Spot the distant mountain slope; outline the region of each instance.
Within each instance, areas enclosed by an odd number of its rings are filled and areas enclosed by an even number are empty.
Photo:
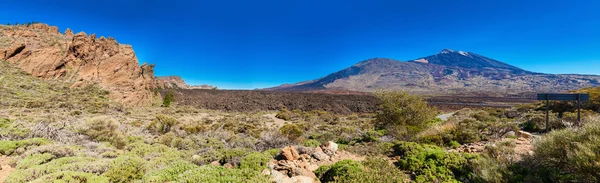
[[[445,49],[437,54],[406,62],[383,58],[376,58],[363,61],[350,67],[315,80],[278,86],[273,88],[269,88],[265,90],[299,91],[333,89],[342,90],[364,91],[370,92],[382,89],[402,90],[422,94],[446,94],[482,92],[487,93],[508,94],[528,92],[558,92],[590,86],[600,86],[600,76],[588,75],[560,75],[535,73],[474,53]]]

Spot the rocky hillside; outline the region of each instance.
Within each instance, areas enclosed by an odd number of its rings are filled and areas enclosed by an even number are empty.
[[[144,64],[140,66],[137,58],[131,46],[118,43],[115,39],[102,37],[98,38],[94,34],[88,35],[83,32],[75,34],[68,28],[64,34],[59,32],[57,27],[44,24],[32,24],[30,25],[10,26],[0,25],[0,59],[14,64],[26,72],[38,77],[49,80],[63,80],[69,82],[71,88],[82,87],[92,84],[98,84],[110,92],[109,97],[120,102],[131,105],[150,105],[153,95],[151,90],[155,88],[153,65]]]
[[[307,90],[340,89],[371,92],[382,89],[403,90],[421,94],[449,94],[472,93],[501,94],[511,94],[529,92],[560,92],[585,87],[600,86],[600,76],[590,75],[560,74],[544,74],[527,71],[511,65],[470,52],[456,51],[445,49],[437,54],[406,62],[383,58],[376,58],[363,61],[350,67],[315,80],[280,86],[266,90],[300,91]]]
[[[204,85],[189,85],[179,76],[159,76],[161,77],[156,77],[156,87],[160,89],[217,89],[217,87],[216,86]]]

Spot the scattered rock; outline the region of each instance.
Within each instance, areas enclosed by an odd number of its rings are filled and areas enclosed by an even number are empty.
[[[335,154],[335,153],[338,149],[338,144],[335,143],[331,141],[328,141],[328,142],[321,145],[321,148],[324,153],[330,156],[336,155]]]
[[[272,180],[276,183],[286,183],[291,182],[291,178],[278,171],[274,170],[271,171],[271,176]]]
[[[305,176],[295,176],[297,177],[292,177],[290,181],[292,182],[290,183],[313,183],[315,182],[313,178]]]
[[[519,131],[519,137],[521,137],[529,139],[533,137],[533,135],[531,133],[523,131]]]
[[[264,175],[269,176],[267,175],[271,175],[271,171],[268,169],[264,169],[261,173]]]
[[[312,171],[302,168],[295,168],[293,169],[292,169],[291,173],[292,177],[295,176],[304,176],[314,178],[316,178],[316,176]]]
[[[224,168],[231,169],[235,167],[231,164],[231,163],[227,163],[223,165]]]
[[[210,163],[211,165],[220,166],[221,166],[220,162],[217,160],[218,161],[214,161]]]
[[[502,136],[506,138],[507,137],[516,137],[516,133],[514,131],[510,131],[508,132]]]
[[[281,153],[281,155],[287,160],[296,160],[300,158],[300,156],[297,151],[293,146],[289,146],[282,148]]]
[[[319,161],[324,161],[330,159],[330,156],[326,154],[322,151],[318,151],[314,153],[313,152],[312,157],[313,157]]]

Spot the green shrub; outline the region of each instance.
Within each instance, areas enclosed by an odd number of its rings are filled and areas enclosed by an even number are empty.
[[[56,182],[67,183],[81,183],[85,182],[94,183],[109,183],[109,179],[107,177],[95,175],[96,174],[82,172],[68,171],[60,171],[62,172],[58,172],[46,175],[39,178],[32,182],[33,183],[42,183],[53,182],[58,183]]]
[[[156,116],[156,117],[150,124],[148,127],[149,130],[156,133],[164,134],[169,132],[173,126],[177,125],[179,123],[176,119],[166,116],[162,114],[160,114]]]
[[[337,162],[331,166],[328,170],[323,173],[321,172],[325,170],[318,170],[316,171],[320,174],[322,173],[322,177],[321,175],[320,180],[323,182],[332,182],[337,180],[335,179],[347,179],[349,180],[354,179],[363,172],[363,166],[359,163],[355,161],[351,160],[343,160],[338,162]]]
[[[285,135],[288,139],[293,140],[294,140],[303,135],[306,133],[295,124],[284,124],[279,130],[281,134]]]
[[[86,124],[88,125],[88,129],[83,130],[83,133],[98,141],[105,141],[110,143],[119,149],[124,147],[127,142],[125,137],[122,132],[118,130],[118,125],[115,120],[107,117],[98,117],[87,120]]]
[[[418,96],[411,95],[405,92],[381,92],[377,94],[380,105],[380,110],[375,117],[375,121],[379,127],[387,129],[388,133],[389,133],[398,139],[408,139],[415,135],[429,126],[432,119],[434,119],[437,113],[435,109],[430,108],[422,98]]]
[[[231,163],[234,165],[236,165],[242,157],[248,153],[250,151],[246,149],[229,149],[224,151],[223,152],[221,160],[220,158],[220,163],[222,164]]]
[[[268,167],[266,165],[268,161],[272,159],[273,158],[263,153],[258,152],[254,152],[243,157],[240,162],[240,166],[239,167],[243,169],[249,169],[257,171],[260,171]]]
[[[276,157],[279,153],[280,155],[281,149],[279,148],[274,148],[272,149],[266,150],[263,152],[266,156],[267,155],[272,158]]]
[[[528,161],[527,168],[531,180],[540,180],[544,182],[596,182],[600,181],[600,148],[600,120],[598,119],[592,121],[588,121],[581,129],[567,129],[552,131],[534,144],[534,155]]]
[[[289,111],[285,109],[280,110],[278,113],[277,113],[275,117],[286,121],[292,120],[292,113]]]
[[[105,172],[104,176],[108,177],[111,182],[131,182],[134,180],[138,180],[142,178],[146,171],[144,165],[145,160],[138,157],[132,156],[122,156],[113,160],[110,164],[109,169]]]
[[[217,183],[221,183],[225,182],[230,183],[244,183],[248,182],[257,183],[268,183],[272,182],[268,176],[262,175],[260,171],[254,171],[250,169],[227,169],[220,166],[206,165],[185,172],[178,177],[178,182],[188,182]]]
[[[520,125],[523,130],[531,132],[542,132],[547,129],[546,128],[546,119],[545,114],[541,113],[527,113],[525,117],[526,121]],[[550,129],[559,129],[564,128],[564,126],[560,120],[558,118],[555,113],[549,113],[549,122],[548,122]]]
[[[0,154],[5,155],[11,155],[16,149],[21,148],[21,147],[26,148],[30,146],[38,146],[47,144],[51,143],[51,142],[43,138],[30,138],[32,139],[28,139],[16,141],[11,141],[7,140],[3,141],[0,141]]]
[[[432,145],[423,145],[412,142],[398,142],[394,148],[396,155],[403,157],[398,161],[398,165],[401,169],[413,172],[416,175],[415,182],[448,182],[467,181],[472,173],[472,168],[468,161],[477,157],[472,155],[452,152],[447,152],[442,148]]]
[[[34,165],[26,169],[17,169],[8,176],[5,181],[6,183],[10,183],[27,182],[32,181],[46,175],[55,173],[60,172],[70,171],[79,172],[83,172],[95,174],[101,174],[105,172],[108,168],[108,161],[101,161],[91,157],[65,157],[61,158],[55,159],[47,163],[42,164],[38,165]]]
[[[33,154],[28,156],[17,162],[17,164],[16,168],[19,169],[26,169],[31,167],[35,165],[38,165],[46,163],[56,157],[52,154],[46,153],[42,154]]]
[[[303,142],[303,145],[307,147],[311,147],[315,148],[321,145],[321,143],[320,142],[316,140],[310,139],[311,140],[307,140]]]
[[[176,181],[181,174],[189,170],[191,170],[199,167],[195,165],[186,161],[181,160],[177,160],[166,167],[157,171],[151,172],[144,176],[143,181],[144,182],[154,182],[159,183],[165,182]]]
[[[162,106],[165,107],[170,107],[171,103],[174,102],[175,98],[174,100],[174,92],[172,91],[167,91],[163,99],[163,103]]]

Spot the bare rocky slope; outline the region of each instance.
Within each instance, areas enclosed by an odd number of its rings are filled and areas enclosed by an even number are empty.
[[[62,80],[71,83],[71,87],[83,87],[92,84],[98,84],[110,92],[109,97],[120,102],[131,105],[147,105],[151,103],[153,96],[152,90],[155,88],[154,65],[144,64],[140,66],[132,46],[118,43],[115,39],[102,37],[98,38],[94,34],[88,35],[83,32],[75,34],[68,28],[64,34],[59,32],[57,27],[44,24],[32,24],[28,26],[24,25],[10,26],[0,25],[0,60],[7,61],[16,65],[26,72],[41,78],[51,80]]]
[[[470,52],[456,51],[445,49],[437,54],[406,62],[383,58],[376,58],[363,61],[350,67],[315,80],[302,82],[295,84],[287,84],[265,90],[296,91],[337,89],[371,92],[383,89],[404,90],[414,93],[430,95],[470,93],[501,94],[514,94],[532,92],[562,92],[585,87],[600,86],[600,76],[592,75],[562,74],[545,74],[532,72],[489,58]]]

